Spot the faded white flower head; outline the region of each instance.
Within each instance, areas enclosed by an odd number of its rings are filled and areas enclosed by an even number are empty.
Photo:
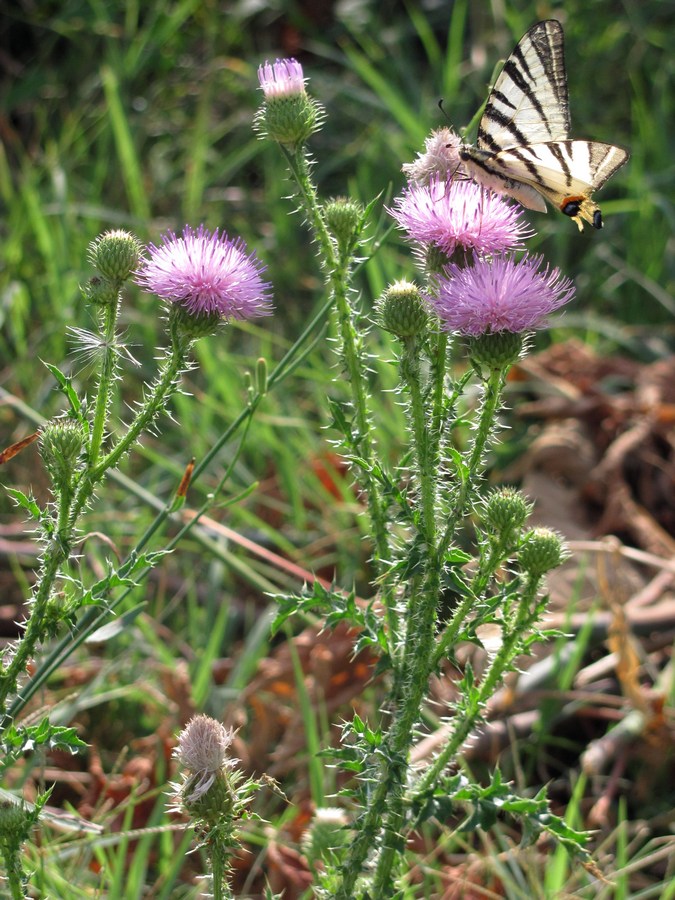
[[[238,760],[228,754],[235,732],[209,716],[200,714],[192,718],[178,737],[178,745],[174,751],[174,755],[181,765],[194,776],[190,783],[190,801],[195,801],[207,792],[220,772],[224,769],[233,767]]]
[[[402,165],[402,170],[408,178],[409,182],[420,185],[426,185],[435,178],[446,182],[454,178],[464,179],[468,177],[459,155],[459,150],[461,143],[460,137],[448,127],[443,127],[432,132],[430,136],[425,140],[425,151],[421,154],[411,163]]]
[[[331,825],[344,826],[348,824],[348,817],[345,811],[339,808],[333,807],[317,807],[314,813],[314,820],[318,823]]]

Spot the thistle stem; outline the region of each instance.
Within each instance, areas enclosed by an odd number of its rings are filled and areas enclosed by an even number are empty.
[[[96,401],[92,425],[91,441],[89,451],[89,459],[91,466],[95,466],[98,461],[111,402],[115,381],[115,374],[118,356],[115,335],[115,331],[120,305],[120,293],[118,290],[116,302],[107,304],[101,313],[103,338],[103,357],[96,394]]]
[[[376,456],[372,425],[369,413],[366,389],[366,374],[360,337],[355,327],[353,311],[348,298],[352,255],[340,256],[326,226],[315,186],[310,175],[310,166],[305,152],[301,149],[294,152],[284,145],[280,145],[299,189],[305,211],[319,246],[337,312],[344,365],[351,392],[355,426],[354,444],[361,460],[361,480],[365,490],[374,543],[374,558],[378,576],[382,575],[390,554],[386,514],[378,483],[372,475]],[[385,587],[383,597],[386,618],[393,644],[399,627],[394,607],[393,593]]]
[[[415,796],[421,796],[427,791],[431,789],[445,768],[454,758],[475,727],[487,702],[493,694],[499,681],[517,654],[522,636],[538,617],[535,601],[541,578],[529,577],[521,596],[517,616],[508,634],[504,635],[501,647],[493,659],[479,687],[478,694],[470,710],[460,717],[455,718],[456,727],[447,743],[423,776],[415,792]]]

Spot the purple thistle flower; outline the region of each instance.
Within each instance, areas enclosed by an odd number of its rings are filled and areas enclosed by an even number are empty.
[[[190,226],[185,226],[182,236],[178,237],[171,231],[162,236],[162,246],[149,245],[149,257],[142,261],[134,280],[144,289],[167,301],[180,305],[191,315],[241,319],[271,314],[270,284],[262,279],[262,274],[266,268],[246,246],[241,238],[231,240],[217,229],[213,234],[202,225],[196,233]]]
[[[548,265],[542,270],[543,256],[524,257],[517,261],[506,254],[489,260],[480,260],[472,266],[462,267],[452,264],[445,268],[446,276],[439,276],[436,280],[438,294],[425,298],[440,320],[442,329],[464,335],[477,336],[485,333],[506,332],[519,333],[544,326],[548,315],[571,300],[574,295],[574,288],[570,280],[562,276],[558,268],[550,269]]]
[[[394,208],[389,211],[410,238],[418,242],[434,245],[451,257],[458,248],[483,254],[493,254],[522,246],[522,241],[533,233],[522,217],[521,209],[505,202],[502,198],[470,181],[457,179],[447,182],[434,178],[427,184],[413,184],[394,201]]]
[[[258,68],[258,79],[266,100],[277,98],[287,98],[305,93],[305,80],[301,64],[291,57],[290,59],[278,59],[272,64],[266,62]]]

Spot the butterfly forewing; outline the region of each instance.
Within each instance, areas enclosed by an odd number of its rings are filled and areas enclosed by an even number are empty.
[[[505,64],[492,90],[480,123],[477,141],[478,148],[495,152],[511,146],[557,140],[566,140],[569,136],[570,126],[567,85],[564,62],[564,41],[562,28],[556,20],[539,22],[525,34]]]

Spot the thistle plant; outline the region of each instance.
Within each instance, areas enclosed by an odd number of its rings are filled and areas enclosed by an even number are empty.
[[[253,123],[258,134],[282,152],[325,277],[326,296],[318,312],[270,376],[261,362],[245,409],[195,470],[197,475],[238,428],[248,423],[265,395],[293,369],[331,312],[343,385],[343,398],[328,401],[334,437],[358,484],[370,535],[371,592],[366,598],[316,582],[297,594],[278,595],[277,630],[294,613],[311,610],[324,618],[328,627],[347,622],[358,635],[356,646],[378,654],[383,697],[371,722],[356,715],[344,725],[341,746],[330,752],[343,771],[345,787],[327,809],[317,810],[302,844],[316,880],[315,895],[346,900],[399,897],[406,888],[406,839],[426,822],[465,813],[464,830],[490,826],[498,815],[512,815],[526,844],[545,832],[583,856],[585,838],[551,813],[545,796],[519,797],[495,770],[488,785],[472,782],[457,766],[465,743],[483,722],[487,703],[521,656],[548,634],[541,630],[546,576],[566,555],[558,534],[528,527],[528,502],[516,489],[487,488],[485,474],[492,446],[499,440],[507,372],[527,349],[529,335],[574,297],[573,285],[557,269],[524,249],[533,233],[518,208],[466,178],[459,155],[459,138],[446,128],[430,136],[420,158],[404,166],[409,183],[387,210],[410,246],[410,269],[369,302],[354,289],[354,273],[369,255],[366,231],[376,199],[365,205],[349,197],[321,198],[307,144],[326,118],[297,60],[277,60],[258,69],[263,101]],[[5,752],[0,772],[34,746],[82,747],[75,730],[49,723],[23,725],[18,717],[54,668],[117,609],[125,596],[176,543],[152,551],[148,546],[164,521],[184,503],[184,490],[172,498],[126,559],[95,582],[75,562],[85,518],[107,476],[159,420],[192,363],[194,341],[218,332],[228,321],[270,315],[272,304],[264,266],[239,238],[188,226],[144,248],[133,234],[111,231],[92,243],[89,256],[96,272],[82,290],[98,325],[96,332],[74,331],[82,349],[94,364],[89,397],[54,365],[48,367],[66,401],[65,411],[40,429],[39,446],[53,495],[46,505],[15,489],[9,493],[35,524],[43,553],[21,638],[5,651],[0,665],[0,735]],[[214,897],[229,898],[228,871],[256,783],[242,779],[229,752],[233,734],[207,716],[197,716],[180,735],[176,758],[186,772],[176,789],[179,806],[192,819],[206,853]],[[167,338],[154,380],[146,386],[129,422],[120,426],[113,417],[126,349],[118,318],[129,280],[160,299],[167,313]],[[433,759],[412,767],[410,760],[433,676],[457,660],[459,646],[481,644],[481,625],[500,634],[480,675],[466,662],[449,709],[446,741]],[[397,461],[383,457],[371,395],[370,358],[378,329],[388,334],[394,347],[399,399],[406,412],[406,446]],[[26,880],[19,853],[38,817],[44,794],[30,815],[20,803],[0,815],[0,842],[13,898],[25,896]],[[39,654],[52,639],[57,643],[44,661]]]
[[[175,791],[175,809],[187,815],[192,821],[208,859],[213,897],[217,900],[228,900],[233,896],[228,883],[230,860],[239,845],[238,836],[238,824],[250,815],[247,810],[252,795],[260,785],[251,779],[246,779],[236,768],[238,761],[230,755],[230,747],[235,733],[209,716],[199,714],[191,720],[180,734],[174,755],[184,770],[182,782],[172,785]]]
[[[499,439],[507,371],[526,350],[530,332],[545,327],[549,316],[573,298],[573,286],[556,268],[526,253],[525,243],[533,234],[518,207],[467,179],[458,154],[459,138],[446,128],[431,136],[418,160],[403,167],[410,181],[388,210],[410,244],[419,280],[402,277],[369,305],[353,286],[354,265],[368,255],[364,232],[370,210],[351,200],[323,201],[313,180],[307,143],[323,119],[315,100],[308,96],[302,69],[295,60],[279,60],[258,70],[263,102],[255,123],[261,137],[275,141],[287,161],[302,211],[314,238],[334,313],[346,399],[329,403],[336,439],[365,497],[371,543],[372,593],[366,600],[315,584],[296,595],[280,595],[276,629],[297,611],[314,610],[331,626],[343,620],[358,630],[357,649],[368,646],[380,655],[379,672],[387,672],[382,713],[372,723],[356,716],[344,726],[341,747],[330,752],[352,777],[342,794],[346,821],[331,837],[317,871],[317,895],[345,900],[404,896],[406,839],[427,820],[463,810],[468,828],[490,825],[498,814],[511,814],[519,821],[525,843],[546,832],[582,855],[586,838],[551,814],[545,797],[519,798],[496,770],[489,786],[473,784],[456,768],[463,744],[482,723],[487,703],[521,656],[546,635],[538,626],[546,604],[545,577],[566,555],[559,535],[544,529],[527,529],[528,503],[515,489],[486,489],[485,472],[490,449]],[[494,625],[501,637],[480,677],[466,663],[448,717],[448,739],[433,760],[412,768],[409,754],[421,724],[430,678],[468,642],[480,645],[480,625]],[[370,405],[369,354],[373,324],[393,334],[397,347],[398,395],[407,412],[408,447],[393,466],[378,451],[378,425]],[[321,855],[318,823],[312,824],[305,841],[313,859]],[[442,597],[453,596],[452,612],[442,617]],[[470,405],[478,386],[480,403]]]
[[[72,728],[52,725],[47,717],[38,724],[21,725],[19,715],[53,667],[51,662],[37,659],[47,640],[60,638],[56,657],[61,663],[100,622],[99,611],[110,614],[123,596],[117,589],[134,587],[166,551],[145,549],[159,524],[184,502],[184,496],[172,498],[165,511],[121,565],[110,564],[107,574],[91,585],[76,557],[84,518],[107,475],[130,452],[143,433],[155,427],[185,373],[193,364],[190,352],[197,339],[217,332],[228,320],[265,316],[271,312],[270,286],[264,279],[264,267],[240,240],[201,227],[196,231],[187,226],[180,237],[169,231],[160,244],[144,249],[136,237],[123,231],[110,231],[91,243],[89,256],[97,272],[83,288],[83,294],[98,322],[98,332],[75,331],[80,347],[94,362],[93,395],[90,401],[78,392],[73,381],[52,364],[48,367],[67,401],[68,409],[40,429],[39,448],[51,485],[51,500],[42,508],[33,497],[12,488],[9,492],[17,504],[33,519],[42,550],[39,569],[20,639],[4,650],[0,670],[0,739],[4,752],[0,772],[36,746],[69,748],[73,752],[84,745]],[[117,326],[125,284],[131,279],[166,305],[169,337],[152,384],[146,385],[131,421],[119,428],[110,419],[121,376],[120,360],[127,350]],[[13,898],[22,897],[25,878],[18,849],[38,817],[24,815],[22,804],[7,806],[0,825],[0,838]],[[31,673],[26,670],[35,659]]]

